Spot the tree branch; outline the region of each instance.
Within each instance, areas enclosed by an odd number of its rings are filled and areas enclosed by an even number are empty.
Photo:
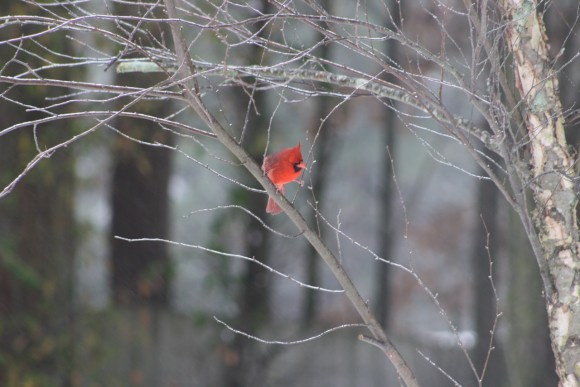
[[[492,135],[487,131],[482,129],[465,118],[453,115],[451,119],[439,113],[439,110],[418,101],[416,97],[404,89],[390,85],[377,77],[371,78],[353,77],[345,75],[336,74],[326,71],[303,69],[294,69],[260,66],[244,66],[222,65],[194,62],[197,71],[202,72],[204,76],[217,76],[238,79],[246,77],[253,77],[268,82],[272,82],[276,80],[283,80],[285,84],[300,81],[318,82],[328,84],[361,92],[367,92],[371,95],[380,98],[388,98],[408,105],[432,116],[442,122],[458,128],[476,138],[492,151],[498,152],[498,145]],[[132,72],[153,72],[164,71],[159,65],[145,60],[134,59],[122,62],[117,66],[117,71],[121,73]]]
[[[277,190],[273,184],[263,173],[260,167],[221,125],[205,107],[197,91],[192,89],[184,79],[190,79],[195,72],[179,23],[171,23],[171,30],[177,56],[178,69],[176,74],[179,83],[189,104],[207,124],[216,135],[219,141],[237,158],[283,209],[299,230],[320,255],[344,290],[347,296],[370,331],[375,339],[385,343],[383,351],[395,367],[399,375],[409,387],[419,386],[412,371],[396,348],[392,345],[365,301],[350,278],[334,255],[314,230],[310,228],[306,221],[290,202],[281,195],[276,194]],[[174,0],[165,0],[168,16],[172,19],[178,19],[176,8]]]

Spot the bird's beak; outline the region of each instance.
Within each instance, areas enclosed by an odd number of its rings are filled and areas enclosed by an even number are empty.
[[[305,170],[307,169],[306,164],[304,162],[300,162],[297,166],[302,169]]]

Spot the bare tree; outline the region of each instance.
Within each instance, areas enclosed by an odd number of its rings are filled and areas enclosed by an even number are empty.
[[[312,245],[338,282],[369,332],[359,338],[380,348],[408,387],[418,385],[417,378],[385,332],[338,257],[320,235],[264,175],[259,164],[244,146],[244,125],[227,126],[220,108],[213,102],[217,88],[243,86],[245,90],[275,89],[290,104],[293,98],[331,97],[343,104],[357,97],[377,99],[391,109],[397,101],[396,115],[419,137],[426,132],[462,146],[484,172],[474,177],[491,181],[522,222],[541,276],[557,370],[562,386],[579,386],[577,338],[580,334],[577,269],[579,262],[575,164],[564,135],[565,114],[559,101],[557,76],[563,67],[578,64],[578,52],[558,68],[549,56],[542,11],[536,0],[462,1],[433,1],[421,6],[421,15],[438,34],[427,28],[419,36],[404,15],[388,29],[378,17],[386,5],[380,1],[349,3],[331,12],[312,0],[289,2],[271,0],[267,12],[253,7],[251,3],[211,2],[196,4],[186,1],[168,0],[139,4],[140,16],[90,13],[82,1],[37,5],[44,15],[18,15],[1,17],[0,29],[15,25],[26,27],[22,35],[4,39],[0,44],[15,48],[11,63],[23,63],[21,72],[13,75],[2,68],[0,82],[10,88],[46,87],[60,90],[62,94],[31,107],[44,115],[1,129],[1,137],[13,131],[36,130],[52,122],[84,117],[89,119],[87,126],[68,139],[38,152],[21,172],[1,190],[0,197],[7,196],[31,169],[63,148],[108,125],[115,117],[130,117],[148,120],[173,133],[218,141],[236,160],[235,166],[246,169],[264,189],[256,189],[227,176],[210,165],[199,164],[222,178],[255,194],[266,192],[275,199],[295,226],[298,234]],[[73,67],[113,67],[119,72],[161,72],[165,79],[150,87],[112,85],[54,77],[46,70]],[[161,117],[135,111],[133,105],[143,99],[172,99],[178,107],[173,114]],[[144,21],[170,24],[171,34],[150,47],[135,38]],[[81,54],[68,54],[45,44],[43,38],[54,34],[73,41],[86,50]],[[374,258],[414,278],[440,308],[438,300],[411,265],[398,264],[376,254]],[[105,52],[75,38],[79,32],[99,35],[111,45]],[[267,60],[260,65],[248,65],[239,60],[254,46],[261,47]],[[317,47],[331,45],[340,53],[333,59],[317,56]],[[401,62],[384,54],[385,41],[401,50]],[[483,373],[475,366],[458,338],[478,385],[483,383]],[[454,108],[451,96],[458,96],[472,107],[469,114]],[[469,174],[464,167],[451,163],[433,148],[433,159]],[[342,237],[340,225],[319,214],[328,229]],[[109,100],[128,100],[119,110],[108,109]],[[169,145],[152,141],[148,145],[181,151]],[[43,64],[27,65],[32,57],[43,57]],[[196,115],[195,124],[183,117],[185,111]],[[105,27],[104,20],[114,20],[119,29]],[[153,18],[154,9],[165,12],[165,18]],[[214,51],[203,50],[210,36]],[[576,18],[565,39],[570,37],[578,23]],[[128,52],[139,54],[138,60],[124,56]],[[266,130],[269,140],[274,134],[270,127]],[[260,33],[263,28],[270,28],[269,34]]]

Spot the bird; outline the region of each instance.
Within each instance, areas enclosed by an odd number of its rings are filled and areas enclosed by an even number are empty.
[[[284,185],[289,183],[295,181],[306,168],[301,152],[301,143],[294,147],[285,148],[276,153],[266,156],[263,162],[262,169],[267,177],[270,179],[280,193],[284,194]],[[279,214],[283,211],[275,201],[269,196],[266,208],[266,212],[273,215]],[[302,180],[297,182],[302,184]]]

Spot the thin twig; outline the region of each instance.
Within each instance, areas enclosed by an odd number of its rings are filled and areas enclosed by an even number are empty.
[[[454,386],[459,387],[464,387],[459,383],[447,372],[438,365],[431,359],[421,351],[417,350],[418,353],[429,363],[438,371],[442,374],[449,380],[453,383]]]
[[[502,313],[499,306],[500,302],[499,298],[493,277],[493,261],[491,256],[490,247],[490,234],[488,230],[487,225],[482,215],[480,213],[480,217],[484,227],[486,234],[486,243],[485,247],[487,254],[489,262],[489,277],[490,285],[492,289],[495,299],[496,312],[492,326],[490,330],[490,334],[488,348],[483,368],[480,375],[478,379],[480,386],[482,385],[492,353],[494,349],[494,343],[495,335],[498,323]]]
[[[269,340],[263,339],[258,337],[236,329],[232,327],[215,316],[213,316],[214,320],[222,325],[229,330],[236,334],[238,334],[258,342],[265,344],[292,345],[302,344],[318,339],[332,332],[343,329],[348,328],[363,327],[367,326],[364,324],[345,324],[333,327],[322,332],[316,335],[304,339],[289,341],[273,340]]]
[[[272,273],[296,283],[301,286],[309,289],[332,293],[343,293],[343,289],[329,289],[317,286],[310,285],[296,279],[289,275],[279,271],[253,257],[244,256],[244,255],[225,252],[199,245],[196,245],[180,242],[159,238],[128,238],[116,235],[114,238],[120,240],[133,243],[136,242],[155,242],[164,243],[172,245],[196,249],[213,254],[231,258],[247,260],[263,267]]]

